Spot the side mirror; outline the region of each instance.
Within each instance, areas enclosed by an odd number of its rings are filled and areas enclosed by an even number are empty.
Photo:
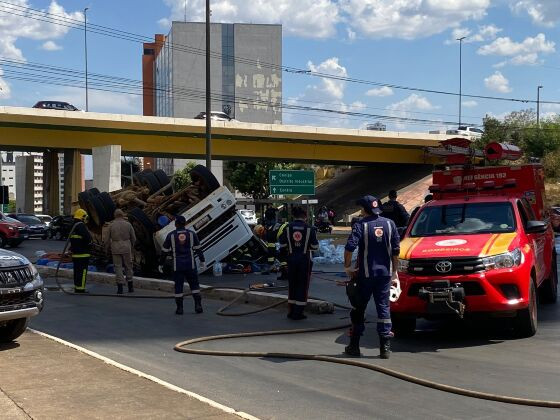
[[[530,234],[543,233],[547,230],[548,225],[546,222],[542,221],[529,221],[525,230],[526,232]]]

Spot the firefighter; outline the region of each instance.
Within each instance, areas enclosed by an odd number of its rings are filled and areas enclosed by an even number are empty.
[[[186,219],[182,216],[177,216],[175,220],[175,225],[176,229],[168,234],[162,246],[162,254],[160,260],[159,271],[163,274],[163,266],[168,254],[171,254],[173,259],[173,278],[175,285],[175,289],[176,315],[183,315],[183,296],[184,280],[188,282],[193,298],[195,305],[195,313],[203,313],[201,301],[200,289],[198,279],[198,273],[196,261],[194,255],[198,256],[201,270],[204,271],[206,267],[205,262],[205,258],[200,246],[199,240],[195,232],[186,228]]]
[[[286,256],[288,268],[288,297],[289,311],[287,317],[294,320],[301,320],[307,318],[303,313],[307,302],[308,292],[312,267],[311,251],[318,249],[318,242],[315,228],[310,226],[306,223],[307,215],[304,209],[300,207],[294,207],[292,210],[293,222],[289,223],[283,232],[280,238],[280,246],[282,251]]]
[[[391,220],[380,216],[381,212],[378,200],[374,197],[369,195],[359,199],[356,203],[362,207],[361,214],[363,218],[355,224],[346,244],[344,260],[345,270],[351,280],[349,284],[355,286],[351,288],[347,287],[348,294],[353,308],[350,313],[352,328],[350,343],[345,349],[345,353],[351,356],[360,356],[359,342],[364,330],[364,315],[368,302],[373,294],[378,317],[377,330],[379,336],[381,358],[388,359],[390,354],[391,323],[389,301],[392,278],[396,278],[400,241],[395,223]],[[352,260],[352,253],[358,247],[358,260],[355,268],[351,268]]]
[[[90,256],[92,239],[87,227],[86,226],[89,217],[86,211],[80,208],[74,214],[75,224],[69,239],[72,255],[74,282],[74,293],[86,293],[86,280]]]
[[[394,222],[397,227],[405,227],[408,223],[409,219],[409,215],[403,205],[397,201],[397,193],[394,189],[389,192],[389,201],[388,201],[382,205],[381,209],[384,217],[390,219]]]
[[[269,273],[273,269],[276,259],[277,254],[276,249],[277,233],[281,225],[277,221],[277,209],[272,207],[268,207],[265,212],[264,222],[265,232],[267,247],[267,263],[269,267]]]

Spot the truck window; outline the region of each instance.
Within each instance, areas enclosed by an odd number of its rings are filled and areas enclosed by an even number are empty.
[[[521,201],[522,204],[524,209],[525,209],[527,217],[530,219],[528,220],[538,220],[537,217],[536,217],[532,207],[528,201],[527,199],[523,198]]]
[[[516,226],[513,208],[509,202],[497,202],[493,203],[470,203],[434,206],[431,206],[424,209],[417,218],[411,230],[412,237],[464,234],[497,233],[514,232]]]
[[[527,224],[529,220],[529,218],[525,209],[523,205],[520,201],[518,201],[517,206],[519,211],[523,226],[525,229],[527,226]]]

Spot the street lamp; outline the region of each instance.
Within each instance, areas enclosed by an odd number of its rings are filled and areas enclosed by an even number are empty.
[[[460,127],[462,121],[461,117],[462,111],[462,43],[466,36],[464,36],[456,39],[458,40],[460,45],[459,64],[459,125]]]
[[[210,0],[206,0],[206,166],[208,170],[211,170],[211,89],[210,66]]]
[[[87,13],[88,7],[87,7],[85,8],[84,9],[84,36],[85,58],[85,85],[86,103],[85,101],[86,113],[88,110],[88,64],[87,43]]]
[[[541,85],[539,85],[537,89],[537,128],[540,128],[540,90],[544,87]]]

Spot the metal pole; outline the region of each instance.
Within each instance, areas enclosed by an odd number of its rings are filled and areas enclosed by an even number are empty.
[[[459,126],[461,125],[462,119],[462,42],[466,37],[467,36],[456,39],[459,41],[460,45],[459,69],[459,122]]]
[[[184,9],[184,21],[186,24],[187,18],[187,0],[185,0]]]
[[[537,128],[540,128],[540,89],[541,89],[544,87],[539,85],[537,91]]]
[[[211,170],[211,89],[210,66],[210,0],[206,0],[206,165],[207,169]]]
[[[87,42],[87,10],[90,9],[86,7],[84,10],[84,35],[85,57],[85,83],[86,103],[85,101],[86,112],[89,110],[88,105],[88,63]]]

